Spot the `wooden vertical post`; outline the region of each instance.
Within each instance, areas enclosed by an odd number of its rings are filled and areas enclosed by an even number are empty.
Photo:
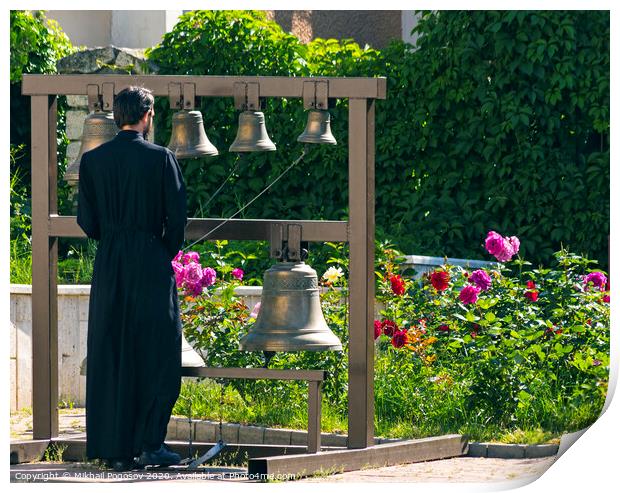
[[[348,424],[349,448],[365,448],[374,444],[374,333],[373,329],[375,284],[374,273],[374,237],[375,233],[374,214],[374,100],[360,99],[349,99],[349,228],[350,260],[349,277],[350,302],[349,349],[349,376],[348,397],[349,419]]]
[[[46,439],[58,437],[58,343],[57,320],[57,238],[50,240],[48,223],[50,211],[57,212],[56,163],[56,117],[57,107],[56,96],[31,96],[32,154],[32,351],[33,385],[32,389],[33,423],[33,439]]]
[[[320,451],[321,445],[321,394],[320,389],[322,381],[308,381],[308,426],[307,453],[315,453]]]

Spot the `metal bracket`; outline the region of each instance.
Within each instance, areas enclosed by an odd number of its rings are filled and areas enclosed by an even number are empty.
[[[108,112],[113,112],[114,92],[115,88],[114,83],[108,82],[104,82],[102,85],[103,101],[103,105],[102,110]]]
[[[195,107],[195,98],[196,88],[194,83],[183,83],[183,91],[182,95],[183,103],[183,109],[188,110],[193,110]]]
[[[170,109],[182,109],[182,98],[181,83],[170,83],[168,86],[168,90],[170,105]]]
[[[102,110],[102,103],[100,97],[99,90],[99,86],[95,84],[87,84],[87,90],[88,104],[89,112],[98,111]]]
[[[270,233],[270,257],[272,258],[281,259],[283,255],[283,228],[281,224],[271,224]]]
[[[288,232],[287,237],[287,259],[290,261],[301,261],[301,239],[302,229],[301,225],[297,224],[289,224],[287,228]]]
[[[281,261],[301,261],[303,255],[301,236],[302,238],[302,226],[299,224],[288,224],[285,233],[281,224],[271,224],[270,235],[270,257],[275,258]]]
[[[303,86],[303,93],[304,109],[309,110],[307,109],[328,110],[328,101],[329,87],[327,81],[304,81]]]
[[[260,95],[260,91],[259,84],[255,82],[236,82],[233,86],[233,91],[235,108],[242,111],[247,110],[254,111],[258,111],[260,103],[259,101]]]

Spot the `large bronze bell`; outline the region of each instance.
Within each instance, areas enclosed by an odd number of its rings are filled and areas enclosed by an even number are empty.
[[[261,302],[261,306],[256,323],[251,326],[247,335],[240,340],[240,349],[248,351],[269,351],[273,352],[342,350],[342,346],[340,341],[327,325],[321,310],[319,294],[318,279],[316,271],[303,262],[278,262],[265,272]]]
[[[172,120],[172,128],[171,137],[167,147],[174,152],[178,159],[186,159],[218,155],[218,151],[212,143],[208,139],[204,128],[202,115],[200,111],[194,110],[190,111],[186,110],[182,110],[174,113]]]
[[[87,116],[84,122],[80,149],[76,160],[67,167],[64,176],[64,180],[73,185],[79,181],[79,168],[81,160],[83,154],[114,138],[118,132],[112,112],[98,111],[94,111]]]
[[[308,113],[308,118],[306,127],[303,133],[298,137],[297,141],[305,143],[318,144],[337,144],[336,140],[332,134],[330,126],[330,113],[326,110],[310,110]]]
[[[266,131],[264,113],[257,111],[251,111],[247,110],[240,113],[238,131],[235,139],[229,149],[230,152],[245,152],[268,151],[275,151],[276,147],[269,137]]]

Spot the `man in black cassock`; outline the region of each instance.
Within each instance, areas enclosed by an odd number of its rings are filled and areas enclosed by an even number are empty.
[[[186,192],[181,170],[173,153],[166,148],[148,142],[145,138],[150,130],[154,114],[152,93],[144,88],[131,87],[121,91],[115,98],[113,108],[115,121],[120,130],[115,138],[82,155],[79,174],[79,200],[77,221],[88,237],[98,241],[91,287],[88,319],[86,401],[87,457],[103,459],[116,470],[126,470],[144,465],[170,465],[180,462],[180,456],[170,451],[164,444],[169,419],[180,390],[181,374],[181,326],[176,286],[171,261],[182,246],[186,221]]]

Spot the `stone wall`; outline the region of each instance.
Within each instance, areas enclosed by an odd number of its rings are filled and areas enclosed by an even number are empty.
[[[58,328],[59,346],[58,350],[59,378],[59,394],[61,402],[72,403],[78,406],[83,406],[85,401],[85,377],[80,374],[80,367],[86,356],[86,344],[90,285],[59,285],[58,290]],[[11,411],[31,407],[32,377],[32,346],[31,342],[32,328],[32,310],[31,297],[32,289],[30,285],[10,285],[10,337]],[[446,260],[440,257],[408,256],[403,268],[411,267],[416,270],[418,279],[424,272],[435,269]],[[240,286],[235,289],[236,295],[242,298],[251,311],[261,298],[262,286]],[[473,269],[494,266],[493,262],[459,259],[447,259],[451,265],[459,265]],[[375,306],[375,313],[380,312],[381,306]]]
[[[59,285],[58,290],[58,340],[59,395],[60,405],[73,403],[77,407],[84,407],[86,377],[80,374],[81,366],[86,356],[86,350],[90,285]],[[10,397],[11,411],[32,407],[32,285],[11,284],[10,289],[10,366],[11,380]],[[242,297],[251,311],[260,299],[262,287],[245,286],[236,288],[236,294]]]
[[[332,38],[339,39],[352,38],[362,47],[367,44],[374,48],[383,48],[393,40],[403,39],[403,11],[397,10],[314,10],[298,11],[277,10],[273,11],[266,11],[268,19],[276,21],[285,31],[292,33],[304,43],[309,42],[316,38]]]
[[[158,67],[144,58],[144,50],[121,48],[110,46],[100,47],[83,50],[63,58],[57,62],[57,71],[62,74],[110,74],[114,73],[125,74],[154,74],[158,73]],[[69,107],[66,116],[66,133],[70,142],[67,148],[67,158],[69,163],[73,162],[77,157],[79,153],[84,122],[88,114],[88,100],[86,95],[67,95],[67,102]],[[154,128],[149,135],[149,140],[153,142]]]

